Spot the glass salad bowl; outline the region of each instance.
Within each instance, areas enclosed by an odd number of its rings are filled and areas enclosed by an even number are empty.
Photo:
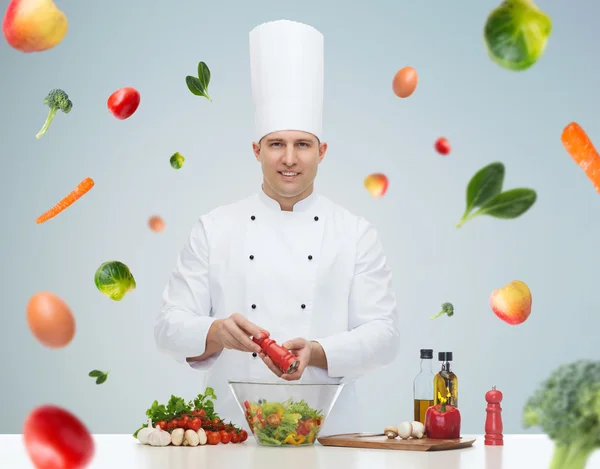
[[[286,447],[293,446],[309,446],[314,444],[323,425],[325,420],[333,407],[344,385],[343,383],[290,383],[228,380],[228,384],[258,445]]]

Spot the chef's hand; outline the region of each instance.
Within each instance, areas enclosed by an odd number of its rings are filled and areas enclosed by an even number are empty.
[[[231,349],[246,352],[254,352],[258,353],[262,352],[261,347],[250,339],[250,336],[256,337],[260,337],[261,331],[269,332],[264,329],[260,328],[245,317],[238,313],[234,313],[226,319],[218,320],[218,325],[216,329],[216,337],[220,345],[227,349]]]
[[[271,371],[284,380],[292,381],[299,380],[302,376],[303,372],[310,362],[311,359],[312,349],[310,342],[302,338],[295,338],[297,339],[290,340],[282,344],[282,347],[289,350],[300,362],[297,370],[290,374],[284,374],[262,350],[259,354],[265,363]]]

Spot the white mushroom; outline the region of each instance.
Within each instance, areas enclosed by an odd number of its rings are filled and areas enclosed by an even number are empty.
[[[411,436],[414,438],[420,439],[424,436],[425,428],[423,424],[421,422],[417,421],[413,421],[411,424],[412,428],[412,431]]]
[[[407,439],[411,437],[412,433],[412,426],[410,422],[406,421],[401,423],[398,427],[398,436],[403,439]]]
[[[207,436],[205,431],[203,428],[199,428],[197,431],[197,432],[199,439],[199,444],[201,445],[205,445],[207,442]]]
[[[184,430],[181,428],[175,428],[171,433],[171,441],[174,446],[179,446],[183,443],[184,437]]]
[[[187,442],[189,446],[193,446],[194,447],[198,445],[199,443],[199,437],[198,433],[194,430],[190,429],[186,429],[184,435]]]
[[[386,426],[384,430],[385,435],[390,439],[395,439],[397,436],[398,438],[399,431],[398,433],[398,428],[394,426]]]

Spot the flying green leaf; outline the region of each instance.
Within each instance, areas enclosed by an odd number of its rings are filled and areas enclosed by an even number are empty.
[[[467,188],[467,209],[469,212],[474,208],[480,206],[490,198],[501,193],[505,174],[505,168],[503,164],[499,162],[494,162],[478,171],[471,180]]]
[[[503,219],[513,219],[518,217],[527,211],[535,202],[537,198],[537,194],[534,190],[527,188],[516,188],[497,195],[489,199],[474,215],[487,215]]]
[[[210,81],[211,75],[210,71],[208,67],[205,63],[201,61],[198,65],[198,77],[202,85],[203,89],[207,92]]]
[[[110,370],[106,372],[103,372],[99,370],[93,370],[87,375],[93,378],[96,378],[96,384],[98,385],[104,383],[107,379]]]
[[[501,193],[505,174],[505,169],[503,164],[499,162],[494,162],[480,169],[471,179],[467,187],[466,194],[466,209],[460,221],[456,226],[459,227],[466,221],[470,213],[476,208],[484,204],[488,199]]]
[[[211,76],[210,70],[207,65],[203,62],[199,62],[198,67],[198,77],[188,76],[186,78],[186,83],[189,89],[193,94],[197,96],[201,96],[207,98],[211,103],[212,101],[208,93],[208,87],[210,82]]]
[[[189,89],[194,95],[201,96],[205,96],[204,90],[201,82],[198,77],[188,76],[186,78],[186,83]]]
[[[96,380],[96,384],[98,385],[104,383],[107,379],[108,374],[103,374],[103,375],[98,377]]]

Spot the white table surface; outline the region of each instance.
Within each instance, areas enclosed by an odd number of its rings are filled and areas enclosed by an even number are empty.
[[[554,444],[544,435],[504,435],[504,447],[491,447],[483,445],[483,435],[462,435],[466,439],[476,438],[473,447],[455,450],[427,452],[327,447],[317,444],[311,447],[298,447],[275,448],[258,446],[252,436],[242,444],[189,447],[152,447],[140,444],[130,435],[94,435],[96,446],[96,454],[88,469],[172,469],[205,468],[244,469],[248,468],[267,469],[329,469],[336,466],[345,469],[382,469],[386,468],[423,469],[548,469]],[[0,469],[33,469],[32,465],[23,447],[21,435],[0,435]],[[600,469],[600,450],[592,455],[586,469]]]

